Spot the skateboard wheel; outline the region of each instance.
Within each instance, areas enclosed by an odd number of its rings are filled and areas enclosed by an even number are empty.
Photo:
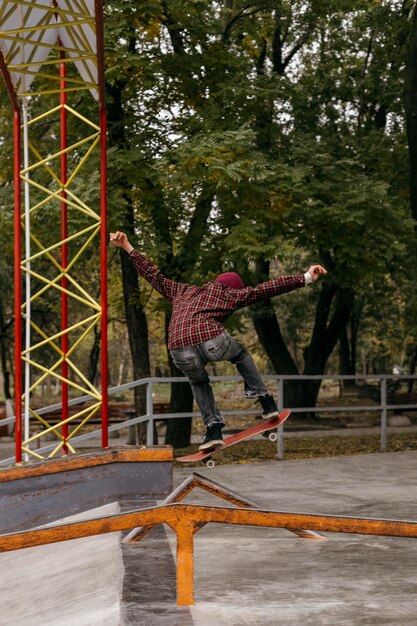
[[[215,466],[215,462],[212,459],[208,459],[210,460],[207,460],[206,465],[207,468],[211,469]]]
[[[277,439],[278,437],[276,432],[270,432],[268,435],[268,439],[273,442],[277,441]]]

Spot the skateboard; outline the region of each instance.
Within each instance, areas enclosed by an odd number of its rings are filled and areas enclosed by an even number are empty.
[[[287,409],[282,411],[277,415],[270,419],[265,420],[260,423],[226,438],[221,446],[211,450],[205,451],[199,451],[193,454],[185,456],[177,457],[177,460],[183,462],[194,462],[201,461],[205,463],[208,468],[214,467],[215,463],[211,457],[215,454],[222,451],[226,448],[251,438],[259,434],[273,441],[277,441],[277,433],[272,431],[276,429],[287,420],[290,415],[291,411]]]

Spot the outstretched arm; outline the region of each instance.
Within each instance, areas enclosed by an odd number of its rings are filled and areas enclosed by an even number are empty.
[[[254,287],[248,287],[241,289],[230,290],[230,297],[233,302],[235,308],[241,308],[255,303],[293,290],[304,286],[309,283],[314,282],[322,275],[328,274],[325,268],[320,265],[312,265],[305,274],[284,276],[261,283]]]
[[[169,300],[172,301],[177,294],[184,289],[185,285],[171,280],[162,275],[159,269],[155,267],[149,259],[144,255],[135,250],[129,241],[125,233],[117,231],[114,233],[110,233],[110,241],[115,245],[125,250],[128,254],[133,265],[140,275],[156,289],[160,293]]]

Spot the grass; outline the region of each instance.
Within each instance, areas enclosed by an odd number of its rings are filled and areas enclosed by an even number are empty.
[[[359,436],[328,436],[320,438],[287,438],[284,443],[284,460],[339,456],[348,455],[375,453],[380,451],[380,437],[376,434]],[[223,452],[218,454],[219,464],[243,464],[277,460],[277,444],[268,441],[248,440],[227,449]],[[417,450],[417,433],[411,433],[389,434],[387,438],[387,448],[389,452]],[[194,445],[174,451],[176,457],[197,452],[198,446]],[[201,463],[182,463],[175,460],[174,467],[192,467],[201,466]]]

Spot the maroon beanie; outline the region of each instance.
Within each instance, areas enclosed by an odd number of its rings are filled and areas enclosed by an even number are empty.
[[[219,283],[228,287],[235,289],[240,289],[244,288],[244,284],[242,280],[238,274],[234,272],[228,272],[220,274],[215,280],[214,283]]]

